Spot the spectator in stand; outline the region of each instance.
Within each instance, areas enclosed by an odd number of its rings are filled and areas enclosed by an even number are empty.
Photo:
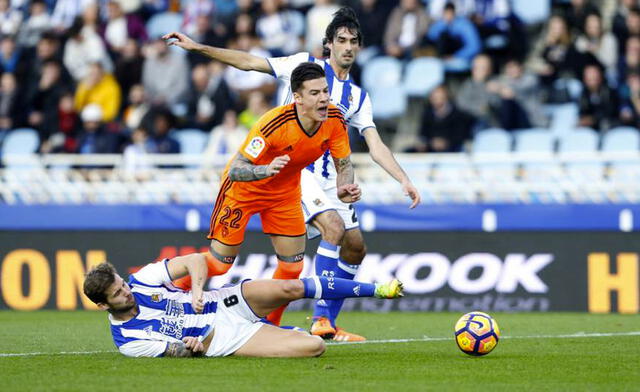
[[[155,144],[150,138],[146,129],[141,127],[138,127],[133,130],[131,137],[132,143],[125,147],[123,154],[123,170],[126,177],[138,180],[145,180],[149,178],[150,174],[150,169],[153,167],[149,161],[148,153],[149,154],[155,153]]]
[[[130,130],[138,128],[141,124],[144,117],[150,109],[150,107],[146,100],[144,88],[141,84],[132,85],[128,95],[128,105],[124,108],[122,119],[125,127]]]
[[[211,27],[210,18],[206,15],[198,15],[195,20],[195,26],[193,34],[193,39],[206,45],[217,47],[225,47],[227,40],[227,28],[221,23],[216,23]],[[188,51],[187,55],[191,68],[198,64],[205,64],[208,62],[208,58],[199,54]]]
[[[189,35],[193,35],[197,30],[197,21],[198,17],[205,17],[209,22],[214,12],[214,2],[210,0],[192,0],[187,3],[183,10],[183,18],[182,31]]]
[[[0,73],[6,72],[15,74],[15,76],[21,76],[24,71],[24,66],[22,52],[21,48],[17,46],[14,37],[7,34],[6,36],[2,37],[0,43]]]
[[[522,63],[517,59],[509,59],[505,65],[502,75],[487,84],[487,89],[500,101],[499,106],[499,113],[500,123],[503,128],[508,130],[529,128],[532,127],[542,127],[546,126],[546,119],[543,115],[537,76],[525,70]]]
[[[26,57],[26,75],[23,81],[23,85],[30,91],[37,89],[37,85],[43,72],[44,64],[50,61],[56,61],[62,64],[62,57],[60,51],[60,42],[53,32],[44,32],[36,46],[35,55]],[[71,83],[71,78],[65,67],[62,67],[61,72],[62,70],[61,78],[67,83]]]
[[[448,90],[444,85],[440,85],[431,92],[428,99],[428,104],[425,109],[422,119],[420,131],[420,143],[413,149],[408,152],[434,152],[438,153],[451,152],[458,152],[462,150],[464,142],[471,138],[471,130],[472,118],[467,114],[459,110],[450,98]]]
[[[481,43],[477,30],[471,21],[463,16],[456,16],[456,11],[455,6],[451,3],[447,3],[444,9],[443,18],[434,22],[428,31],[427,37],[435,46],[440,57],[443,58],[446,70],[452,72],[463,72],[469,70],[473,57],[481,51]]]
[[[622,125],[631,126],[636,128],[640,128],[640,73],[632,72],[626,76],[626,84],[621,89],[621,101],[622,101],[620,113],[620,122]]]
[[[82,112],[85,107],[91,104],[96,104],[100,107],[102,115],[101,121],[106,122],[110,122],[114,120],[119,113],[121,102],[121,91],[119,86],[113,75],[106,73],[99,62],[90,65],[88,74],[78,85],[75,96],[75,107],[78,112]]]
[[[7,130],[13,128],[19,127],[23,125],[23,116],[24,112],[22,105],[20,93],[15,75],[9,72],[4,72],[0,78],[0,130]]]
[[[603,31],[602,22],[600,15],[595,13],[587,16],[585,22],[584,34],[579,36],[576,40],[575,45],[577,51],[583,58],[580,63],[584,64],[597,63],[606,69],[606,74],[613,77],[617,74],[616,66],[618,65],[618,53],[617,42],[615,36],[609,32]]]
[[[90,65],[99,61],[106,72],[112,72],[113,65],[103,42],[92,26],[84,26],[82,19],[76,18],[75,22],[69,29],[68,33],[69,37],[65,44],[63,61],[65,66],[77,83],[88,75]]]
[[[172,112],[165,107],[157,106],[150,110],[142,121],[142,126],[146,129],[148,129],[146,124],[151,123],[151,127],[152,141],[154,145],[153,150],[157,153],[165,154],[166,153],[170,153],[174,154],[180,152],[180,148],[179,144],[169,133],[174,129],[176,123],[176,119]]]
[[[30,49],[35,47],[44,32],[51,28],[51,23],[49,14],[47,12],[46,3],[42,0],[33,0],[30,5],[28,18],[23,22],[18,37],[18,42],[19,46]]]
[[[271,75],[255,71],[245,71],[232,67],[225,68],[225,80],[227,84],[240,98],[242,102],[247,102],[249,95],[255,91],[259,91],[266,96],[271,97],[274,93],[277,87],[275,79]],[[253,37],[247,34],[241,34],[230,47],[233,49],[244,51],[250,54],[264,58],[270,57],[270,54],[259,46],[257,40]]]
[[[333,18],[333,14],[338,11],[339,7],[334,2],[334,0],[315,0],[314,6],[309,9],[306,15],[306,25],[305,50],[317,58],[322,58],[323,46],[322,42],[325,35],[326,28]]]
[[[17,34],[22,22],[23,17],[21,11],[17,9],[12,8],[9,0],[0,0],[0,34],[13,36]]]
[[[301,38],[304,32],[304,16],[298,12],[293,10],[283,10],[279,0],[262,0],[261,5],[262,14],[256,19],[256,32],[261,41],[263,47],[270,52],[270,57],[276,57],[289,55],[298,52],[301,47]]]
[[[596,64],[586,65],[583,72],[583,81],[584,87],[579,104],[579,126],[590,127],[602,131],[604,131],[616,125],[616,121],[619,114],[619,99],[618,94],[605,83],[601,67]]]
[[[565,18],[567,20],[568,24],[572,30],[574,36],[576,36],[584,33],[585,23],[587,16],[595,13],[599,14],[599,9],[588,0],[571,0],[569,6],[566,11]]]
[[[487,86],[490,80],[492,73],[492,60],[487,54],[480,54],[475,57],[472,64],[471,77],[464,81],[456,95],[458,107],[473,116],[475,120],[474,128],[481,129],[493,126],[498,126],[498,122],[494,114],[495,99],[493,95],[489,90]]]
[[[51,21],[53,29],[58,33],[65,33],[72,26],[76,19],[82,12],[85,6],[95,1],[96,0],[56,0],[55,7],[51,16]]]
[[[115,65],[115,71],[114,75],[121,88],[123,97],[128,97],[130,89],[135,85],[142,83],[142,72],[144,61],[144,59],[141,54],[139,45],[137,41],[129,37]]]
[[[619,80],[619,84],[623,84],[626,79],[626,75],[630,73],[640,73],[640,37],[632,36],[627,39],[626,46],[625,54],[622,60],[620,65]]]
[[[146,48],[142,76],[143,84],[148,95],[156,105],[174,105],[178,103],[184,102],[188,89],[189,66],[187,61],[183,55],[169,49],[161,39],[157,38]]]
[[[204,163],[205,166],[218,166],[223,167],[228,160],[230,155],[239,150],[243,143],[248,133],[248,129],[239,125],[236,111],[230,109],[225,112],[223,122],[212,130],[205,150],[203,154],[205,162]]]
[[[28,97],[26,106],[29,110],[28,119],[28,125],[38,131],[40,135],[40,140],[45,141],[53,134],[59,132],[58,109],[58,103],[61,99],[64,92],[71,88],[62,80],[62,67],[60,63],[54,60],[50,60],[43,64],[42,73],[35,88],[28,92]]]
[[[359,61],[365,59],[367,52],[370,56],[374,56],[382,52],[384,32],[379,26],[386,26],[388,17],[393,9],[387,2],[379,0],[360,0],[358,4],[354,7],[357,17],[360,23],[362,34],[366,39],[362,44],[366,46],[361,51],[358,57]]]
[[[410,58],[413,52],[422,42],[422,40],[429,26],[429,19],[424,9],[423,5],[416,0],[401,0],[399,5],[393,10],[387,21],[384,38],[385,51],[387,55],[399,58]]]
[[[546,32],[543,39],[539,40],[531,55],[530,67],[537,75],[550,96],[553,88],[553,84],[558,78],[565,77],[576,77],[579,73],[579,67],[580,67],[578,55],[572,43],[571,34],[564,18],[559,15],[555,15],[550,18],[548,23]]]
[[[119,136],[107,130],[102,120],[104,116],[101,107],[96,104],[89,104],[81,111],[82,127],[78,140],[77,153],[82,154],[109,154],[118,153],[119,145]]]
[[[234,99],[229,88],[223,78],[223,67],[221,63],[214,62],[210,65],[200,64],[194,67],[191,74],[192,84],[187,102],[188,107],[187,118],[188,126],[200,129],[204,131],[209,131],[212,127],[221,123],[224,113],[229,109],[233,107]]]
[[[138,42],[146,42],[148,38],[145,25],[139,16],[135,14],[125,14],[122,8],[120,1],[116,0],[109,0],[107,4],[107,20],[102,33],[105,41],[109,49],[117,55],[122,55],[130,38]]]
[[[240,125],[248,129],[251,129],[261,116],[265,113],[270,109],[264,94],[259,91],[254,91],[249,95],[246,109],[241,112],[238,118]]]
[[[81,128],[81,122],[78,114],[74,108],[74,97],[72,92],[68,91],[62,95],[58,105],[58,120],[57,133],[52,135],[48,140],[47,146],[43,146],[43,152],[56,152],[75,153],[78,148],[78,135]]]
[[[640,0],[618,0],[618,6],[612,20],[612,31],[618,41],[619,55],[623,54],[625,44],[630,35],[640,35],[640,10],[637,9],[640,7]]]

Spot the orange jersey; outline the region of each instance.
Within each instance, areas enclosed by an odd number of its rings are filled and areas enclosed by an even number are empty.
[[[316,133],[310,136],[304,132],[296,111],[295,103],[283,106],[277,107],[264,114],[252,128],[244,143],[238,152],[251,161],[255,165],[268,165],[275,157],[283,155],[289,155],[290,161],[277,175],[260,180],[247,182],[232,182],[230,196],[242,200],[254,200],[265,199],[270,200],[294,197],[300,198],[300,171],[318,159],[328,149],[333,157],[337,159],[348,157],[350,153],[349,141],[344,118],[339,109],[333,105],[329,105],[328,112],[328,119],[322,123]],[[231,161],[226,167],[222,179],[223,183],[227,177]]]

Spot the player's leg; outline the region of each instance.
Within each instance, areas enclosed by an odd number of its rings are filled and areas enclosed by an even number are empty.
[[[239,356],[262,357],[315,357],[323,354],[326,347],[324,342],[321,338],[302,332],[283,329],[270,325],[265,324],[241,347],[232,355]]]
[[[247,224],[256,207],[234,199],[229,193],[229,186],[225,187],[225,180],[223,184],[217,199],[212,213],[208,237],[211,241],[209,252],[205,254],[207,261],[208,277],[220,275],[224,274],[232,267],[244,239],[244,235]],[[184,290],[189,290],[191,287],[191,279],[189,275],[174,281],[174,285]]]
[[[278,259],[278,264],[272,277],[279,280],[297,279],[302,271],[303,267],[305,244],[306,241],[304,236],[289,237],[277,235],[272,235],[271,240]],[[288,302],[283,304],[268,315],[267,319],[275,325],[280,325],[282,315]]]

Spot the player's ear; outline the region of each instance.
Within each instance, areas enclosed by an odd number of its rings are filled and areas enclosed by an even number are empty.
[[[109,309],[109,305],[105,303],[98,303],[96,304],[97,306],[100,310],[104,310],[105,311]]]
[[[302,95],[301,93],[296,91],[297,92],[293,92],[293,97],[296,104],[301,104],[302,102]]]

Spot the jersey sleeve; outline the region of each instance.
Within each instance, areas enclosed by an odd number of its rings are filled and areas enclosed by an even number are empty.
[[[373,121],[372,112],[372,104],[369,95],[365,93],[364,98],[359,108],[354,115],[351,116],[348,122],[349,125],[357,129],[361,136],[365,129],[373,127],[374,128],[376,127]]]
[[[289,80],[292,72],[299,64],[303,62],[312,61],[310,54],[306,52],[302,52],[290,56],[284,57],[279,57],[267,58],[267,60],[272,69],[274,76],[279,79]]]
[[[268,149],[269,145],[265,137],[261,134],[260,129],[261,122],[258,122],[251,130],[247,136],[241,147],[239,151],[243,156],[253,163],[257,161],[261,156],[263,156]]]
[[[163,355],[166,350],[168,343],[163,341],[151,340],[137,339],[123,344],[119,347],[119,351],[126,356],[131,357],[159,357]]]
[[[346,125],[342,116],[341,115],[339,119],[335,119],[333,129],[329,143],[329,149],[332,157],[337,159],[344,158],[348,157],[351,153]]]
[[[161,286],[167,283],[171,283],[171,279],[167,267],[168,259],[161,260],[163,261],[148,264],[137,272],[132,275],[130,281],[131,283],[140,284],[147,286]]]

